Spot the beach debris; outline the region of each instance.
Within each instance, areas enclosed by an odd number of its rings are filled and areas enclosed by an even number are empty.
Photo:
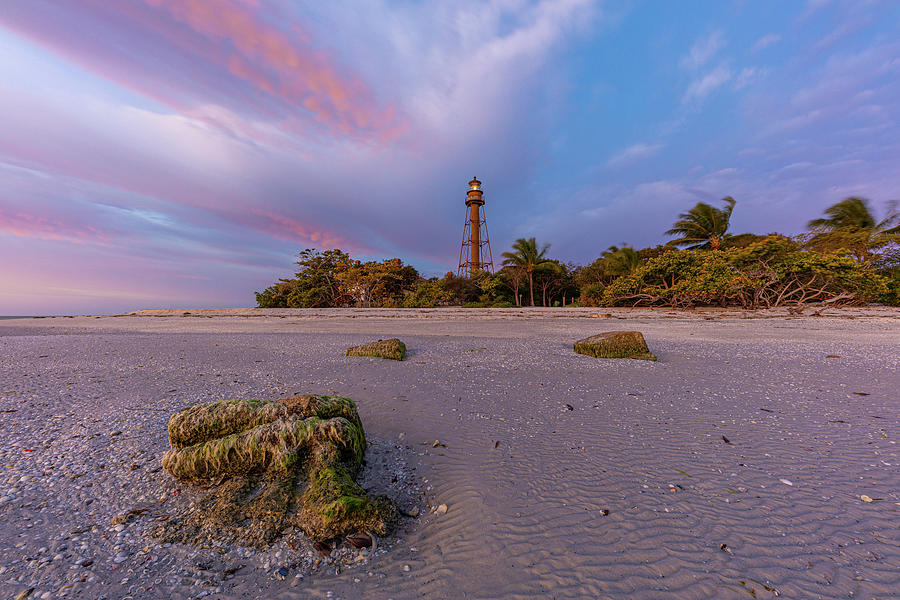
[[[241,543],[258,548],[269,545],[288,527],[295,526],[317,543],[359,531],[372,531],[385,536],[399,518],[395,503],[383,496],[372,498],[353,480],[359,471],[366,446],[365,434],[353,400],[337,396],[301,395],[277,400],[227,400],[194,406],[174,414],[169,421],[169,438],[172,448],[163,455],[162,467],[179,481],[209,486],[206,494],[151,532],[162,541],[205,545],[215,540]]]
[[[721,543],[723,544],[720,544],[719,548],[722,552],[731,553],[732,553],[731,549],[725,543]]]
[[[495,450],[497,448],[499,448],[500,443],[499,439],[498,441],[495,441],[494,446]]]
[[[613,314],[609,313],[594,313],[589,315],[589,318],[611,318]]]
[[[24,590],[18,594],[15,598],[15,600],[23,600],[31,595],[35,588],[31,587]]]
[[[574,407],[571,405],[567,403],[565,405],[567,411],[574,411]]]
[[[675,471],[686,477],[691,478],[692,478],[692,476],[681,470],[677,469]]]
[[[755,588],[749,585],[746,581],[741,579],[736,582],[742,587],[736,588],[730,585],[725,585],[721,586],[730,590],[738,592],[744,591],[753,598],[759,598]],[[780,597],[780,592],[775,588],[767,585],[755,579],[749,578],[745,578],[759,585],[763,589],[769,592],[776,597]]]
[[[838,355],[826,355],[825,359],[837,359],[841,357]]]
[[[363,548],[367,548],[372,546],[373,540],[369,534],[365,533],[356,533],[356,534],[347,535],[346,539],[353,547],[358,549]]]
[[[222,571],[222,580],[232,576],[239,571],[244,568],[244,564],[236,564],[229,567],[225,567]]]
[[[861,500],[866,503],[872,503],[874,500],[870,497],[867,495],[863,494],[859,496]]]
[[[855,395],[860,396],[867,396],[871,395],[870,393],[860,392],[851,392]]]
[[[574,349],[575,353],[583,354],[597,358],[629,358],[656,361],[657,357],[650,352],[642,334],[636,331],[611,331],[597,334],[575,342]]]
[[[331,552],[331,548],[330,544],[322,541],[315,541],[314,544],[314,548],[324,557],[329,556]]]
[[[725,435],[721,436],[724,443],[729,445],[733,445],[731,441],[725,436],[723,436]]]
[[[601,509],[600,512],[601,516],[608,516],[610,513],[609,509]]]
[[[396,338],[385,340],[379,340],[375,342],[358,346],[348,348],[345,353],[345,356],[365,356],[389,359],[401,361],[404,359],[407,350],[405,344]]]
[[[438,515],[442,515],[447,513],[449,507],[445,504],[441,504],[435,508],[434,513]]]
[[[778,481],[784,484],[789,486],[793,486],[794,484],[790,480],[783,478],[782,478]]]

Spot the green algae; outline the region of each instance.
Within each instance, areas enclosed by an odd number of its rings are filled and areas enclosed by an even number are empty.
[[[398,514],[395,504],[386,497],[370,498],[355,481],[366,447],[365,433],[353,401],[343,397],[306,395],[282,399],[276,402],[261,400],[229,400],[192,407],[172,416],[169,429],[172,447],[162,458],[163,468],[181,482],[196,484],[212,484],[214,488],[191,508],[155,529],[154,534],[162,540],[203,545],[215,539],[261,547],[271,543],[286,527],[295,526],[317,542],[364,530],[384,535],[395,525]]]

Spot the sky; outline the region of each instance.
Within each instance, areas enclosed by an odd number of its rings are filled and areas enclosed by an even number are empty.
[[[105,314],[150,307],[238,307],[255,305],[253,293],[292,273],[300,249],[338,247],[363,260],[400,257],[429,277],[456,270],[464,221],[466,184],[474,174],[482,181],[494,261],[519,237],[536,237],[554,258],[586,265],[612,244],[642,247],[663,243],[676,217],[699,201],[715,203],[728,194],[737,200],[731,232],[797,234],[829,205],[851,195],[869,197],[880,215],[900,191],[900,1],[724,0],[701,2],[558,0],[361,0],[305,3],[284,0],[6,0],[0,11],[0,314]]]

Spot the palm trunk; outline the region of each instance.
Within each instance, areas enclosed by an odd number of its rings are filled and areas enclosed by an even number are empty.
[[[533,274],[534,273],[530,272],[528,273],[529,279],[530,303],[533,308],[535,305],[534,301],[533,286]]]

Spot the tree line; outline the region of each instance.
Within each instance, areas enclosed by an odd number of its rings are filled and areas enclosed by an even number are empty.
[[[443,278],[425,278],[399,258],[363,262],[338,249],[326,250],[306,249],[299,253],[295,277],[282,279],[255,296],[259,307],[425,307],[448,306],[495,307],[534,306],[739,306],[747,308],[763,308],[819,302],[834,305],[878,302],[900,306],[900,216],[892,203],[883,219],[877,220],[867,199],[850,197],[826,209],[823,216],[808,222],[807,231],[797,236],[742,234],[729,233],[731,216],[737,202],[726,196],[720,208],[701,201],[680,216],[666,234],[674,239],[660,246],[637,249],[627,245],[611,246],[589,265],[566,264],[547,255],[551,244],[539,244],[534,237],[518,239],[503,256],[502,267],[497,273],[478,272],[469,277],[459,277],[449,271]]]

